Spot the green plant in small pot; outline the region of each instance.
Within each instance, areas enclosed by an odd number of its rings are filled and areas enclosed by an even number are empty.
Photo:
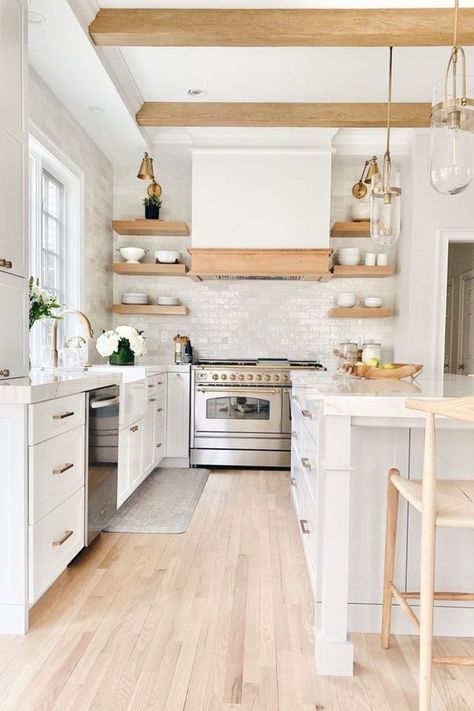
[[[158,197],[153,195],[152,196],[148,196],[143,199],[143,203],[145,207],[145,219],[154,219],[158,220],[159,216],[160,208],[162,204],[162,200]]]

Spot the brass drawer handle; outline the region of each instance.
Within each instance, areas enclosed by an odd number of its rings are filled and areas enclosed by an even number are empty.
[[[5,368],[0,370],[0,375],[3,377],[9,377],[10,375],[10,370],[7,368]]]
[[[155,402],[156,400],[156,398],[149,398],[149,402]]]
[[[304,409],[303,411],[302,409],[302,415],[307,418],[311,419],[312,417],[312,413],[308,410]]]
[[[135,425],[130,428],[131,433],[132,432],[134,432],[138,431],[139,427],[138,425]]]
[[[307,520],[301,519],[300,521],[300,525],[302,533],[306,535],[309,535],[310,533],[309,525]]]
[[[51,542],[53,546],[62,546],[68,538],[69,538],[73,535],[74,531],[72,530],[66,530],[64,534],[59,540]]]
[[[162,447],[162,443],[160,443],[155,446],[158,448]]]
[[[154,387],[154,383],[150,384],[148,384],[148,388],[153,388]]]
[[[163,408],[157,408],[156,412],[157,411],[159,413],[163,411]]]
[[[294,488],[295,487],[297,486],[296,478],[291,476],[290,479],[291,484]]]
[[[74,467],[74,463],[67,463],[62,467],[54,469],[52,473],[56,475],[61,474],[69,470]]]
[[[4,259],[0,259],[0,267],[6,268],[7,269],[11,269],[13,266],[12,261]]]
[[[69,417],[73,416],[75,413],[73,410],[72,412],[68,412],[58,415],[53,415],[53,420],[62,420]]]
[[[301,459],[301,463],[304,468],[306,468],[310,469],[312,465],[309,459],[305,457],[304,457],[302,458]]]
[[[158,380],[157,385],[163,385],[163,381],[159,381]]]

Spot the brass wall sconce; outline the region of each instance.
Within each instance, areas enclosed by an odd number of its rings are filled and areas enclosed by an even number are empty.
[[[380,172],[377,163],[377,159],[374,155],[370,160],[366,160],[359,180],[352,188],[352,194],[354,198],[361,199],[366,196],[367,192],[366,184],[370,185],[373,177]]]

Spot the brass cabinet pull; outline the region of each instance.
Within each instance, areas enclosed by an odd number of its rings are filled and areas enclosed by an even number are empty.
[[[154,387],[154,383],[150,383],[152,384],[148,384],[148,388],[152,388]]]
[[[63,466],[55,469],[54,468],[52,473],[58,475],[56,474],[61,474],[69,470],[74,467],[74,463],[67,463]]]
[[[163,408],[157,408],[156,412],[157,411],[159,413],[163,411]]]
[[[159,381],[158,380],[157,385],[163,385],[163,381]]]
[[[155,446],[158,448],[160,448],[162,445],[162,443],[160,443]]]
[[[309,528],[308,521],[303,519],[300,519],[300,525],[302,533],[306,535],[310,534],[310,530]]]
[[[54,546],[60,546],[64,544],[66,540],[72,536],[74,532],[73,530],[66,530],[63,536],[58,540],[52,542],[53,547]]]
[[[10,370],[7,368],[5,368],[0,370],[0,375],[3,377],[9,377],[10,375]]]
[[[0,258],[0,267],[7,268],[5,269],[10,269],[14,266],[13,265],[12,261],[8,260],[2,258],[1,260]]]
[[[156,398],[149,398],[149,402],[155,402],[156,400]]]
[[[302,415],[307,418],[311,419],[312,417],[312,413],[308,410],[304,409],[303,411],[302,409]]]
[[[296,488],[297,484],[295,477],[292,477],[291,475],[290,480],[291,484],[294,488],[295,486]]]
[[[135,425],[130,428],[131,433],[132,432],[134,432],[138,431],[139,427],[138,425]]]
[[[53,415],[53,420],[61,420],[72,416],[76,413],[73,411],[69,412],[68,412],[58,415]]]
[[[301,463],[304,468],[311,468],[311,463],[309,459],[305,457],[301,458]]]

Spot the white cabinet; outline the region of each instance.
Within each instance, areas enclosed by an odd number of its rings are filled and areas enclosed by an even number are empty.
[[[190,376],[189,372],[185,373],[179,372],[169,372],[167,379],[166,416],[166,458],[189,458],[189,453],[190,399]]]
[[[10,274],[25,276],[27,269],[26,229],[27,199],[27,146],[26,109],[25,105],[27,68],[26,51],[26,32],[25,3],[20,0],[0,0],[0,26],[2,30],[0,38],[0,103],[2,107],[0,114],[0,154],[2,158],[2,169],[0,173],[0,213],[2,217],[0,224],[0,271],[6,271]],[[3,301],[3,291],[0,285],[0,301]]]
[[[147,388],[148,392],[147,409],[145,417],[144,450],[144,478],[159,464],[165,455],[165,434],[166,424],[165,420],[166,406],[166,381],[167,375],[164,373],[158,376],[154,376],[147,379]]]
[[[119,455],[118,478],[117,504],[119,508],[143,480],[144,451],[143,453],[144,441],[145,418],[141,417],[133,423],[122,429],[119,434]]]
[[[29,366],[28,341],[28,297],[26,280],[0,271],[0,321],[4,335],[0,340],[0,380],[28,375]]]
[[[156,397],[150,396],[147,403],[147,409],[144,421],[144,431],[143,456],[144,458],[143,467],[145,477],[154,467],[155,463],[155,445],[154,447],[155,423]]]

